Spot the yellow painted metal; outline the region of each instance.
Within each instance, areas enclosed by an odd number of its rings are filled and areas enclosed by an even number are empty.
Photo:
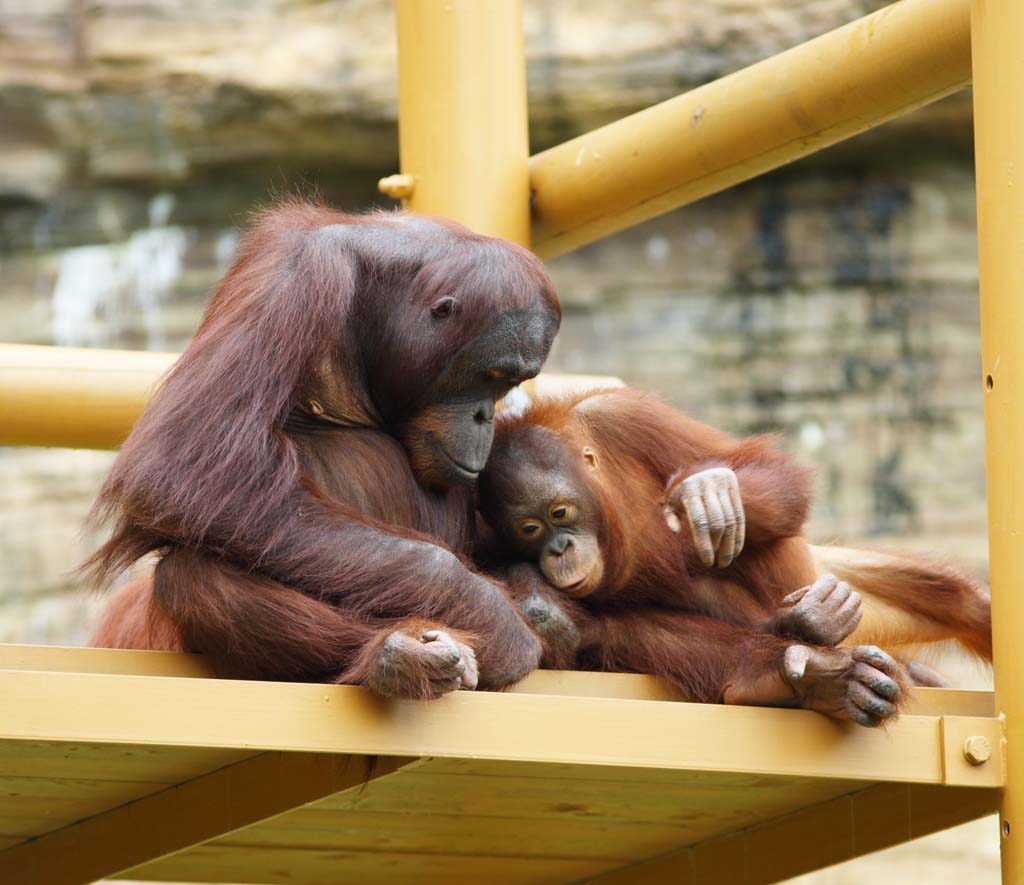
[[[166,652],[27,645],[0,643],[0,670],[32,670],[57,672],[198,678],[213,678],[214,674],[201,655]],[[597,697],[610,699],[677,702],[683,698],[677,688],[653,676],[629,673],[603,673],[588,671],[536,670],[506,691],[512,694],[537,694],[570,697]],[[905,713],[918,716],[967,717],[989,719],[994,717],[994,701],[992,692],[924,687],[915,689]]]
[[[905,0],[767,60],[543,152],[530,160],[531,184],[535,196],[533,248],[541,257],[552,257],[718,191],[809,154],[965,87],[971,79],[969,0]]]
[[[1024,174],[1024,5],[1018,0],[974,0],[972,15],[975,131],[982,345],[982,383],[984,392],[996,708],[1006,721],[1007,784],[1001,810],[1003,882],[1024,884],[1024,681],[1020,669],[1021,638],[1024,633],[1024,469],[1020,466],[1024,445]]]
[[[172,789],[161,789],[0,853],[0,881],[25,885],[84,885],[231,832],[333,794],[357,792],[374,779],[392,774],[415,760],[393,759],[376,761],[361,757],[309,754],[264,753],[191,780]]]
[[[722,882],[731,885],[768,885],[874,852],[994,813],[998,804],[998,791],[977,788],[957,789],[927,785],[881,784],[719,837],[698,842],[680,851],[624,867],[590,880],[595,885],[705,885]]]
[[[565,697],[541,694],[456,693],[430,703],[383,700],[358,687],[245,682],[227,680],[0,670],[0,698],[7,713],[0,720],[0,739],[127,743],[412,756],[469,757],[510,761],[610,765],[855,780],[942,783],[949,779],[940,717],[907,715],[884,732],[843,725],[806,711],[586,697]],[[964,717],[964,726],[988,735],[991,719]],[[1001,779],[1001,750],[997,745],[986,768]]]
[[[530,225],[526,85],[520,0],[397,0],[401,172],[416,179],[407,205],[414,210],[452,218],[479,232],[529,245]]]
[[[990,695],[922,689],[918,707],[884,733],[836,724],[809,712],[673,703],[671,690],[651,678],[630,674],[538,672],[508,693],[458,693],[432,703],[385,701],[357,687],[211,680],[199,655],[0,645],[0,881],[70,885],[124,870],[128,879],[319,882],[342,877],[369,882],[433,882],[445,871],[465,881],[573,881],[607,875],[610,881],[771,881],[983,815],[995,807],[1002,780],[1000,722],[990,715]],[[963,757],[964,736],[984,736],[994,750],[982,767]],[[379,756],[370,771],[360,760]],[[688,880],[691,868],[707,874]]]
[[[177,354],[65,348],[0,344],[0,445],[33,445],[104,449],[117,447],[126,437],[162,376],[173,363]]]
[[[983,718],[953,715],[943,715],[941,719],[941,735],[944,757],[944,783],[949,786],[966,787],[998,787],[1004,783],[1005,773],[1000,759],[993,758],[991,750],[993,746],[1002,746],[1003,736],[1003,722],[997,718]],[[975,762],[969,759],[965,751],[969,741],[989,747],[989,754]]]
[[[100,449],[116,448],[124,441],[163,376],[175,362],[179,354],[97,349],[82,349],[27,345],[0,344],[0,446],[43,446]],[[601,386],[620,386],[622,381],[610,376],[565,375],[543,374],[529,383],[531,395],[551,395]]]

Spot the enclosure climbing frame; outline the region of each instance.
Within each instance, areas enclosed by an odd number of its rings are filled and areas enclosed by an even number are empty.
[[[970,85],[974,84],[983,349],[996,693],[920,689],[913,709],[885,732],[847,727],[809,712],[680,703],[666,686],[642,676],[539,672],[507,694],[458,693],[430,703],[379,700],[358,687],[244,682],[210,678],[202,660],[185,654],[0,646],[0,881],[26,885],[74,885],[104,877],[234,883],[437,882],[768,883],[999,811],[1004,882],[1024,883],[1024,681],[1015,673],[1017,637],[1024,636],[1024,607],[1018,588],[1024,575],[1024,472],[1015,467],[1024,430],[1024,189],[1017,182],[1024,156],[1024,4],[1013,0],[905,0],[799,47],[529,158],[521,13],[517,0],[398,0],[402,171],[381,184],[415,210],[445,215],[553,256],[760,174]],[[8,346],[0,347],[0,444],[109,447],[122,440],[173,356]]]

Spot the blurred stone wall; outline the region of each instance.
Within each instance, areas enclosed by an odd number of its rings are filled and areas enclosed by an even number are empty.
[[[810,528],[814,537],[939,550],[984,574],[986,557],[975,229],[969,96],[962,94],[769,176],[551,262],[566,313],[550,369],[615,375],[658,392],[698,417],[740,433],[778,431],[797,456],[817,467],[817,501]],[[373,191],[376,179],[397,169],[393,16],[390,0],[168,2],[164,0],[4,0],[0,10],[0,341],[176,350],[186,343],[213,283],[229,262],[249,209],[277,193],[318,192],[341,207],[387,203]],[[883,5],[875,0],[709,0],[703,3],[651,0],[639,6],[602,0],[525,0],[532,141],[540,149],[815,36]],[[112,456],[103,452],[0,448],[0,642],[80,643],[86,639],[98,601],[70,573],[100,538],[83,520]],[[940,864],[913,847],[898,850],[891,880],[996,882],[993,825],[980,824],[933,844]],[[864,882],[869,867],[852,866],[815,877],[817,883]]]

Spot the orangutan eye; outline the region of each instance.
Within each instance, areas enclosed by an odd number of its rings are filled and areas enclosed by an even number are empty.
[[[558,524],[566,524],[574,520],[577,514],[577,508],[572,503],[554,503],[549,510],[549,516],[552,521]]]
[[[447,296],[439,299],[431,306],[431,313],[434,318],[444,318],[452,315],[457,312],[458,302],[454,297]]]
[[[537,537],[542,527],[538,522],[532,521],[525,521],[517,525],[517,531],[521,537],[527,540],[531,540]]]

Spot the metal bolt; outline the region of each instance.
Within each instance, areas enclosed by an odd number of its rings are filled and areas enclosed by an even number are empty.
[[[992,749],[990,742],[985,736],[971,736],[964,741],[963,752],[964,756],[969,763],[976,766],[983,764],[991,757]]]
[[[415,186],[415,180],[414,176],[405,174],[395,174],[380,179],[378,182],[378,188],[380,192],[393,199],[405,199],[411,196]]]

